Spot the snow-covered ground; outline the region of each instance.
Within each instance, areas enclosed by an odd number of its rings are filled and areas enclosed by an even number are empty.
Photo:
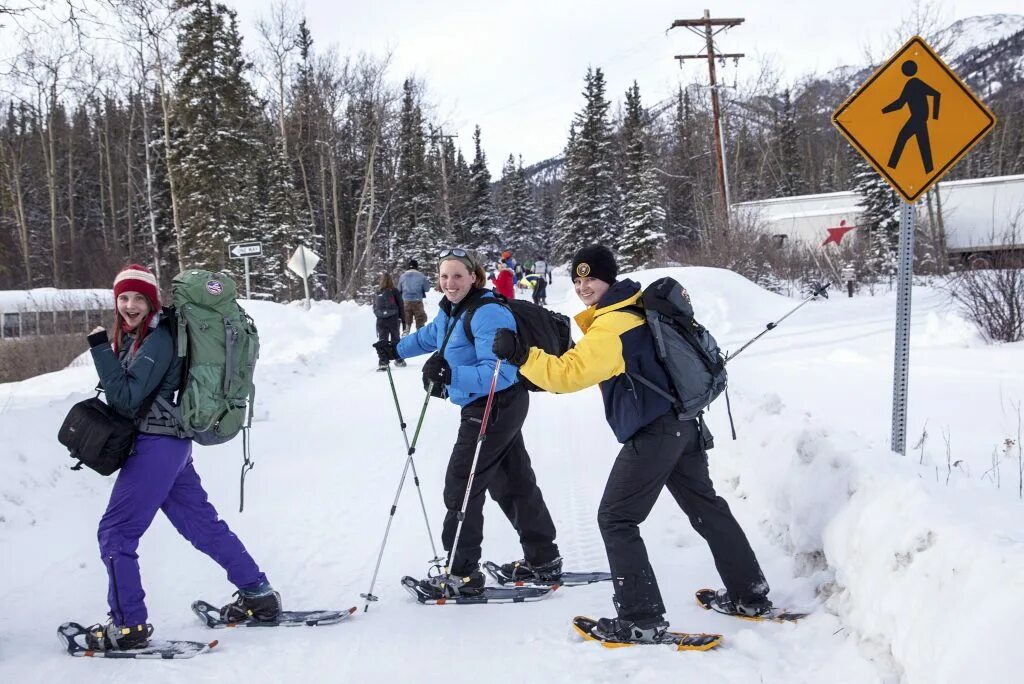
[[[574,614],[611,615],[610,586],[566,588],[544,602],[518,605],[426,607],[418,604],[397,584],[400,575],[424,573],[431,550],[411,478],[406,482],[375,592],[382,600],[341,625],[316,629],[207,631],[187,609],[194,598],[223,602],[233,590],[217,566],[179,537],[161,515],[140,544],[150,615],[160,637],[222,639],[214,653],[184,662],[73,660],[59,650],[56,625],[70,619],[88,624],[104,619],[106,579],[94,535],[113,479],[67,469],[70,461],[54,436],[65,413],[96,381],[90,362],[19,383],[0,385],[0,550],[0,681],[23,681],[285,681],[606,682],[1017,682],[1016,638],[1024,608],[1024,539],[1017,462],[1017,405],[1024,399],[1024,345],[985,346],[936,290],[915,289],[908,443],[925,442],[905,458],[888,453],[895,296],[840,298],[809,304],[730,364],[731,397],[739,440],[731,441],[722,400],[708,416],[718,444],[710,454],[713,476],[749,535],[769,578],[774,602],[814,613],[799,624],[748,623],[702,611],[693,600],[694,589],[720,586],[707,547],[667,495],[642,527],[675,629],[724,633],[723,646],[707,653],[679,653],[656,647],[608,650],[570,635],[569,620]],[[361,608],[405,454],[386,377],[375,372],[373,313],[353,304],[316,303],[312,310],[251,301],[263,342],[252,443],[256,467],[247,478],[245,513],[237,513],[240,443],[195,449],[197,468],[219,509],[293,608]],[[596,519],[597,502],[618,447],[604,421],[599,393],[594,389],[567,396],[534,395],[524,433],[570,569],[607,568]],[[796,304],[723,270],[678,268],[639,273],[643,283],[669,273],[687,285],[701,320],[732,350]],[[432,400],[415,457],[435,538],[439,538],[443,473],[458,421],[458,408]],[[496,506],[486,505],[485,557],[502,562],[520,556],[514,533]],[[394,373],[406,420],[412,423],[423,398],[418,359]],[[555,276],[548,303],[569,315],[580,309],[566,278]]]

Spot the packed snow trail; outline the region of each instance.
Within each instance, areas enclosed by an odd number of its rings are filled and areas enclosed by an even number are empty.
[[[717,441],[710,455],[712,475],[749,536],[779,605],[815,612],[797,624],[749,623],[702,610],[693,599],[695,589],[721,586],[706,545],[667,494],[642,528],[674,629],[723,633],[723,646],[710,653],[680,653],[658,647],[611,650],[577,640],[568,623],[574,615],[611,616],[611,589],[606,583],[561,590],[548,600],[528,605],[420,606],[398,584],[402,574],[426,574],[430,548],[412,477],[405,484],[368,614],[361,609],[406,453],[386,376],[375,371],[373,316],[368,307],[317,302],[312,309],[250,302],[264,344],[257,372],[257,420],[252,429],[254,468],[246,480],[246,511],[237,513],[240,443],[195,449],[196,467],[215,504],[283,596],[286,609],[343,609],[357,604],[361,611],[340,625],[289,630],[230,630],[214,652],[183,662],[108,662],[70,659],[60,651],[54,632],[62,621],[96,622],[105,616],[106,576],[96,548],[96,527],[114,479],[74,471],[54,435],[68,408],[96,382],[90,363],[0,389],[0,432],[4,437],[0,540],[7,561],[0,570],[0,679],[54,681],[84,677],[91,681],[180,681],[182,676],[224,679],[243,673],[252,682],[298,681],[320,676],[369,681],[521,682],[525,674],[548,681],[889,682],[916,671],[903,653],[926,660],[897,639],[928,643],[932,628],[872,624],[872,597],[842,593],[827,610],[817,590],[837,578],[822,559],[826,543],[837,557],[848,551],[821,510],[834,514],[851,493],[841,490],[855,480],[845,458],[858,447],[887,441],[892,298],[862,298],[811,304],[729,366],[739,442],[730,441],[723,401],[708,416]],[[593,389],[571,395],[533,394],[524,434],[569,570],[607,570],[595,512],[618,446],[604,420],[600,393]],[[928,291],[916,301],[910,436],[928,414],[935,431],[948,424],[954,439],[998,433],[1005,425],[978,410],[967,417],[941,399],[955,386],[964,398],[991,406],[1001,385],[1010,397],[1024,394],[1021,365],[1008,369],[1003,351],[964,349],[973,339],[962,321],[947,312],[938,296]],[[212,639],[188,609],[193,599],[226,600],[233,590],[217,565],[194,549],[159,515],[138,549],[149,611],[158,638]],[[670,269],[642,273],[644,283],[668,272],[687,284],[700,318],[727,348],[735,348],[796,302],[764,292],[732,273],[707,269]],[[439,544],[444,470],[458,423],[458,407],[432,399],[415,456],[430,523]],[[501,562],[521,556],[515,534],[496,505],[486,504],[484,558]],[[411,437],[422,400],[421,357],[393,373]],[[551,306],[571,315],[580,309],[566,277],[557,275],[547,294]],[[873,575],[842,577],[871,590]],[[809,470],[795,480],[784,473],[790,463]],[[1024,538],[1009,514],[1004,534]],[[839,455],[834,435],[853,439]],[[928,446],[928,457],[940,457],[941,440]],[[836,612],[854,619],[856,630],[840,621]],[[1015,504],[1007,495],[993,509]]]

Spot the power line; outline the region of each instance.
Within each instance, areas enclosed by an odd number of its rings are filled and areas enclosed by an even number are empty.
[[[685,28],[704,39],[706,52],[700,54],[680,55],[673,56],[681,63],[693,59],[707,59],[711,91],[714,137],[718,167],[718,179],[725,230],[728,230],[730,205],[730,198],[727,169],[724,156],[724,145],[720,120],[720,109],[715,67],[715,58],[737,60],[745,55],[741,53],[716,53],[714,37],[723,31],[743,23],[745,18],[726,18],[712,19],[709,10],[705,9],[701,19],[676,19],[668,30],[680,27]]]

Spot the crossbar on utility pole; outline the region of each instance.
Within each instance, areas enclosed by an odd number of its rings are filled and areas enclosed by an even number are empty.
[[[706,54],[684,55],[677,55],[673,57],[680,62],[691,59],[707,59],[708,65],[712,104],[714,140],[718,165],[717,175],[726,231],[728,229],[730,218],[730,195],[728,185],[723,136],[720,121],[720,108],[715,67],[715,59],[739,59],[745,55],[741,53],[715,53],[714,36],[726,29],[740,25],[744,22],[745,18],[725,18],[711,19],[709,10],[705,9],[702,19],[679,19],[674,21],[669,29],[680,27],[688,28],[705,39],[706,45]]]

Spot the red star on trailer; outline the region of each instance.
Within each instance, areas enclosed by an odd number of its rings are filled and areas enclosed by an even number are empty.
[[[829,234],[826,240],[822,244],[823,247],[833,242],[839,245],[844,235],[850,231],[855,229],[859,226],[847,226],[845,219],[840,221],[840,225],[837,227],[828,227],[827,230]]]

